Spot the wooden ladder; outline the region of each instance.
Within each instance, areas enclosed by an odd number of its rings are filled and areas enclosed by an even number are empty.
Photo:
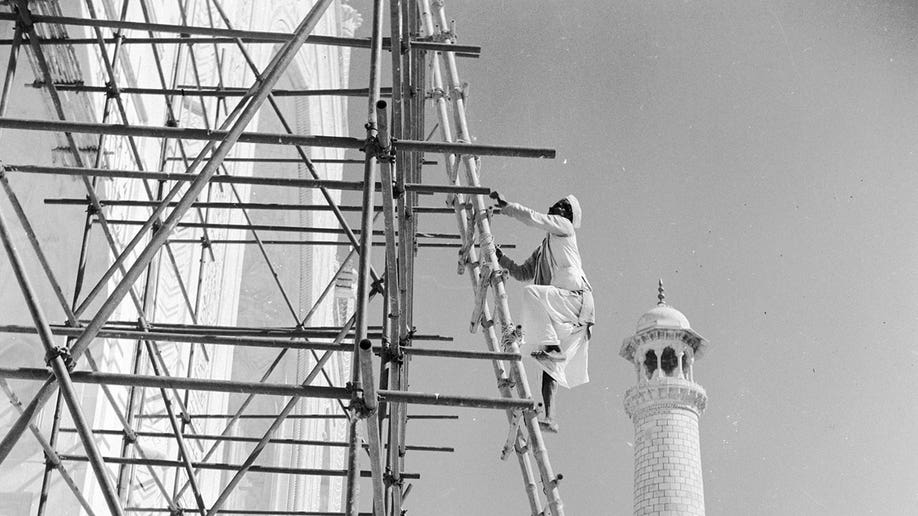
[[[505,285],[507,274],[499,265],[490,228],[489,200],[483,195],[453,195],[449,197],[463,242],[460,252],[459,273],[467,271],[475,294],[475,303],[469,329],[474,334],[480,326],[488,350],[519,353],[520,331],[514,324],[510,313]],[[563,516],[564,512],[559,487],[561,476],[554,473],[539,425],[537,410],[508,411],[509,433],[501,454],[503,460],[515,452],[518,460],[532,515]],[[442,140],[451,143],[468,143],[472,141],[465,110],[465,101],[454,52],[428,52],[428,88],[425,94],[435,104]],[[499,393],[506,398],[532,399],[525,369],[521,361],[493,361]],[[426,38],[445,43],[455,43],[455,35],[449,30],[442,0],[426,0],[418,0],[421,13],[421,27]],[[480,186],[479,159],[474,154],[444,154],[444,163],[450,184]],[[546,503],[539,494],[537,477],[541,484]],[[533,471],[532,461],[537,465],[538,478]],[[460,167],[464,172],[464,178],[460,178]]]

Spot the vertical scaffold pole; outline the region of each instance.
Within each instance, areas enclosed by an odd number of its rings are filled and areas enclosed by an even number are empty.
[[[371,45],[368,106],[367,113],[364,178],[357,288],[356,324],[351,379],[354,395],[353,402],[375,410],[376,399],[368,401],[365,395],[362,401],[356,398],[361,387],[372,393],[375,385],[361,385],[361,378],[372,380],[372,370],[361,372],[360,353],[361,343],[366,339],[369,313],[370,264],[372,245],[372,226],[374,215],[374,193],[378,167],[377,157],[379,153],[377,103],[380,97],[380,72],[382,45],[383,0],[374,0],[371,33]],[[373,501],[376,514],[383,516],[382,507],[384,500],[383,496],[378,417],[365,417],[369,442],[371,469],[373,473]],[[345,511],[348,516],[356,516],[359,508],[358,500],[356,418],[352,418],[349,427],[348,468]]]

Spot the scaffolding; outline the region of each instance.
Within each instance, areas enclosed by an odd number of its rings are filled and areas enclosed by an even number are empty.
[[[209,24],[195,26],[186,11],[192,0],[177,0],[182,24],[157,23],[147,0],[105,1],[106,12],[97,12],[97,2],[86,0],[81,16],[63,16],[55,0],[10,0],[0,22],[13,25],[13,37],[0,43],[11,50],[0,99],[0,131],[46,131],[58,136],[61,164],[1,163],[0,181],[16,220],[29,239],[30,253],[15,248],[8,210],[0,211],[0,236],[35,325],[1,325],[0,333],[38,336],[48,368],[0,367],[0,385],[18,414],[0,442],[0,468],[24,432],[33,434],[47,460],[36,514],[55,514],[53,504],[72,501],[48,499],[51,475],[55,470],[86,514],[99,514],[71,473],[76,464],[88,463],[109,513],[360,515],[359,478],[370,478],[372,515],[400,516],[417,474],[404,470],[408,451],[449,452],[453,448],[406,443],[406,427],[414,419],[456,419],[452,415],[408,414],[408,405],[434,405],[503,410],[510,425],[500,458],[517,457],[530,512],[534,515],[564,516],[558,481],[550,463],[519,349],[520,331],[513,321],[490,227],[491,209],[479,177],[481,157],[554,158],[551,149],[473,144],[457,61],[480,56],[479,47],[459,44],[440,0],[373,0],[369,38],[315,35],[315,28],[334,0],[316,0],[298,26],[286,32],[237,29],[220,0],[201,0]],[[293,316],[290,326],[205,325],[201,320],[203,272],[225,249],[256,247]],[[427,348],[416,344],[450,338],[414,330],[414,255],[423,247],[458,248],[458,273],[467,275],[472,285],[470,331],[482,333],[485,351]],[[86,206],[75,288],[69,299],[9,178],[50,174],[70,176],[84,186],[86,197],[46,198],[47,210]],[[343,512],[230,507],[227,503],[248,473],[344,478]],[[369,53],[368,88],[279,88],[279,83],[304,44],[343,47]],[[266,248],[293,249],[305,246],[337,246],[348,252],[304,318],[294,307]],[[407,390],[411,358],[418,356],[491,361],[500,397],[429,394]],[[321,96],[366,99],[366,134],[362,137],[305,134],[289,121],[279,99]],[[277,353],[257,382],[196,377],[192,362],[227,349],[271,349]],[[343,468],[274,467],[256,463],[263,451],[272,446],[322,446],[347,450]],[[31,85],[43,91],[52,115],[50,120],[6,118],[20,53],[26,53],[35,78]],[[356,294],[352,314],[339,326],[317,326],[310,319],[349,271],[347,264],[356,259]],[[341,420],[348,426],[345,440],[280,438],[284,421]],[[93,343],[104,338],[133,342],[133,370],[126,374],[108,371],[93,354]],[[189,323],[156,318],[156,277],[173,274]],[[77,385],[96,384],[120,428],[94,428],[80,404]],[[239,192],[255,186],[276,189],[319,190],[325,203],[253,202]],[[189,409],[191,392],[229,393],[246,396],[234,412],[201,414]],[[139,83],[122,64],[126,49],[141,47],[153,53],[159,87]],[[335,226],[255,224],[251,212],[332,214]],[[24,260],[36,259],[63,313],[63,321],[53,322],[44,312]],[[140,125],[129,115],[131,99],[146,96],[164,100],[167,118],[162,126]],[[295,163],[309,173],[303,178],[233,175],[231,165]],[[75,48],[91,48],[106,84],[93,86],[60,64],[76,60]],[[164,504],[156,507],[131,504],[131,475],[144,470]],[[270,381],[288,352],[309,353],[311,368],[292,382]],[[88,283],[87,260],[100,231],[111,262],[95,283]],[[418,216],[455,215],[457,234],[419,232]],[[362,181],[323,178],[317,164],[363,165]],[[234,146],[247,143],[293,149],[296,157],[256,156],[234,153]],[[102,112],[91,119],[75,119],[72,104],[91,95],[105,95]],[[102,196],[100,179],[137,182],[141,196]],[[168,342],[187,346],[187,370],[171,370],[160,348]],[[222,68],[231,54],[244,63],[251,85],[233,84]],[[335,413],[306,414],[295,411],[303,399],[328,399],[339,408]],[[232,443],[255,444],[237,465],[220,460],[220,447]],[[261,109],[275,117],[283,133],[246,131]],[[195,248],[201,267],[194,275],[181,271],[175,256],[185,248]],[[336,385],[326,367],[334,356],[350,356],[348,377]],[[217,62],[219,84],[202,84],[197,68],[204,57]],[[277,413],[247,412],[255,396],[278,397]],[[173,440],[178,455],[166,460],[150,448],[152,439]],[[206,496],[201,477],[208,471],[223,471],[228,479]],[[156,141],[161,150],[154,168],[141,156],[140,139]],[[36,396],[20,400],[9,380],[39,382]],[[118,141],[133,166],[111,166],[105,155]],[[104,455],[96,442],[101,435],[121,439],[119,455]],[[447,179],[435,185],[423,182],[421,170],[442,164]],[[180,112],[188,103],[202,113],[200,126],[183,126]],[[238,435],[238,421],[268,422],[261,435]],[[363,152],[363,158],[311,156],[318,148]],[[77,434],[83,453],[60,449],[61,436]],[[446,208],[419,205],[420,195],[446,196]],[[359,191],[360,203],[337,203],[333,192]],[[168,422],[168,431],[142,430],[139,423],[155,419]],[[53,415],[49,431],[34,423],[46,404]],[[145,391],[156,391],[162,408],[144,410]],[[195,84],[180,83],[177,67],[192,67]],[[372,267],[372,247],[383,247],[382,271]],[[145,210],[146,218],[118,218],[119,209]],[[128,302],[137,319],[118,320],[119,306]],[[391,86],[383,86],[383,60],[390,56]],[[275,51],[262,67],[253,56],[267,47]],[[202,430],[203,420],[223,426],[222,433]],[[127,20],[131,5],[144,15],[141,21]],[[359,227],[352,227],[344,214],[360,214]],[[263,233],[295,234],[295,238],[261,238]],[[429,111],[437,121],[432,131],[424,127]],[[70,38],[68,29],[95,37]],[[125,244],[117,236],[133,235]]]

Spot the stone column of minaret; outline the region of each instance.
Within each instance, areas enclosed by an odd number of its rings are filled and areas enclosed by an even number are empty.
[[[707,399],[705,391],[694,379],[693,362],[700,357],[709,343],[692,329],[683,313],[665,304],[662,280],[659,285],[659,303],[640,317],[635,334],[624,340],[619,354],[634,365],[638,384],[628,389],[624,402],[626,412],[632,420],[635,428],[634,455],[634,496],[633,507],[635,516],[659,515],[704,516],[705,510],[699,435],[699,418],[705,407]]]

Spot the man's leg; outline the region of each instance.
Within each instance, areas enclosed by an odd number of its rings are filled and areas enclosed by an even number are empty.
[[[548,298],[559,289],[555,287],[540,285],[531,285],[524,288],[524,294],[522,300],[522,322],[525,341],[532,351],[531,355],[538,360],[546,360],[552,362],[562,362],[565,358],[559,345],[558,335],[555,330],[553,322],[548,312]]]
[[[554,419],[554,413],[553,409],[554,405],[555,397],[558,387],[557,382],[547,373],[543,371],[542,376],[542,384],[541,389],[545,414],[545,419],[540,422],[545,430],[552,432],[558,432],[558,426]]]

